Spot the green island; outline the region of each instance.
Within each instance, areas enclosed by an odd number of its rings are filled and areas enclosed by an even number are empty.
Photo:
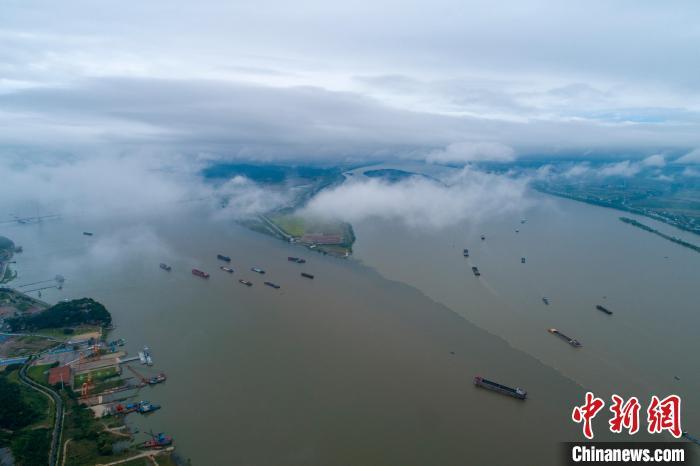
[[[623,222],[657,235],[663,238],[685,247],[693,250],[700,253],[700,246],[693,244],[674,236],[668,235],[640,222],[631,218],[625,217],[618,217]]]
[[[17,465],[58,464],[69,466],[119,463],[129,465],[158,465],[172,466],[184,463],[176,455],[169,442],[155,449],[141,441],[135,441],[135,433],[130,432],[125,423],[125,415],[138,408],[115,412],[111,410],[116,402],[127,405],[127,388],[146,386],[146,379],[122,378],[120,359],[127,354],[119,349],[124,340],[109,342],[105,339],[112,325],[111,313],[100,303],[89,298],[64,301],[52,306],[12,289],[0,288],[0,325],[3,331],[0,337],[0,455]],[[101,397],[124,393],[110,405],[102,404]]]
[[[345,258],[351,254],[355,236],[351,225],[341,221],[327,221],[307,217],[299,213],[301,208],[321,190],[336,186],[344,181],[343,167],[286,166],[282,165],[255,165],[239,163],[219,163],[206,168],[202,173],[205,178],[213,183],[223,183],[237,176],[245,177],[273,191],[293,194],[287,205],[261,215],[242,219],[238,222],[255,231],[274,236],[289,242],[302,245],[314,251]],[[227,207],[229,199],[223,198],[222,207]]]

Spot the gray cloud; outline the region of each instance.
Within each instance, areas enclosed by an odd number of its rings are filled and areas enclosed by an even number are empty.
[[[349,5],[312,0],[296,4],[275,0],[240,2],[158,0],[129,5],[113,0],[96,3],[86,0],[56,3],[11,0],[4,3],[0,24],[0,144],[57,146],[156,145],[234,156],[264,158],[349,158],[401,156],[419,158],[454,143],[488,141],[513,147],[520,154],[560,154],[627,151],[647,155],[664,150],[684,151],[700,145],[700,101],[697,53],[699,3],[687,0],[671,8],[658,2],[625,0],[619,2],[538,0],[527,5],[509,0],[495,13],[486,1],[443,0],[411,2],[358,0]]]
[[[354,92],[337,92],[314,87],[271,87],[236,82],[149,79],[143,78],[95,78],[60,87],[42,87],[19,90],[0,96],[0,142],[17,145],[117,145],[132,149],[140,145],[161,145],[182,151],[215,153],[222,157],[244,157],[271,160],[279,158],[314,159],[355,159],[400,157],[421,158],[453,143],[477,144],[484,141],[510,146],[520,153],[556,154],[560,152],[634,150],[641,152],[671,148],[683,148],[700,144],[700,132],[686,124],[665,124],[633,123],[617,125],[581,120],[560,121],[540,119],[509,121],[463,115],[451,115],[402,109]]]

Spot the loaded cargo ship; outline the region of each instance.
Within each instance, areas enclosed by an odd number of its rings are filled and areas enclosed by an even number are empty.
[[[612,315],[613,313],[613,312],[601,305],[598,305],[597,304],[596,309],[609,315]]]
[[[481,274],[479,270],[475,265],[474,267],[473,265],[472,270],[475,276],[480,276]]]
[[[476,376],[474,379],[474,385],[484,388],[519,399],[524,400],[527,398],[527,392],[520,388],[514,388],[508,387],[486,379],[480,376]]]
[[[160,268],[167,271],[171,271],[172,267],[169,265],[165,263],[160,263]]]
[[[288,261],[289,261],[301,264],[306,263],[306,260],[302,258],[295,257],[290,256],[288,257]]]
[[[258,267],[253,267],[252,266],[251,271],[253,271],[260,274],[265,274],[265,271],[262,269]]]
[[[463,252],[463,256],[465,257],[469,257],[469,251],[468,249],[464,249]]]
[[[247,280],[243,279],[239,279],[239,281],[240,283],[250,287],[251,285],[252,287],[253,283]]]
[[[221,254],[217,254],[217,259],[227,262],[230,262],[231,260],[232,259],[228,256],[223,255]]]
[[[280,286],[272,282],[266,281],[263,283],[268,286],[279,290]]]
[[[207,279],[210,277],[209,273],[204,272],[198,269],[192,269],[192,274],[199,277]]]
[[[234,270],[232,268],[224,266],[220,266],[220,269],[223,271],[230,273],[234,273]]]
[[[552,328],[548,329],[548,331],[553,334],[561,338],[571,345],[577,348],[583,347],[582,346],[582,345],[579,341],[564,334],[558,330],[554,328]]]
[[[303,277],[311,279],[314,279],[314,275],[306,273],[303,273],[302,271],[301,276]]]

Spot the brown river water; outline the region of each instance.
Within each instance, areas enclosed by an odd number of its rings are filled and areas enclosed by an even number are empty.
[[[369,221],[356,223],[355,259],[346,260],[323,256],[191,210],[144,220],[104,219],[98,222],[75,217],[32,225],[6,225],[2,232],[26,250],[16,257],[19,276],[14,285],[48,279],[59,273],[67,277],[63,291],[44,290],[45,301],[90,296],[103,302],[115,317],[114,337],[124,337],[132,355],[145,343],[153,349],[154,371],[166,371],[169,381],[138,395],[164,406],[157,414],[129,421],[174,436],[179,453],[199,465],[414,465],[510,464],[560,465],[559,441],[582,440],[579,426],[573,424],[569,414],[588,388],[606,399],[613,392],[646,400],[650,394],[683,396],[684,429],[700,433],[699,299],[700,254],[619,222],[619,212],[532,193],[537,202],[519,217],[495,218],[477,226],[464,222],[440,231],[410,230],[395,222]],[[476,374],[529,391],[525,402],[474,387],[472,380]],[[585,346],[577,350],[545,331],[553,326],[580,340]],[[234,275],[218,269],[217,252],[231,256]],[[606,439],[607,413],[596,419],[596,438]],[[212,273],[208,281],[191,276],[193,266]],[[309,263],[300,266],[286,261],[288,255],[305,257]],[[594,309],[600,303],[615,311],[610,317]],[[171,273],[158,269],[159,261],[173,265]],[[263,285],[264,279],[282,285],[278,291]],[[253,265],[268,271],[263,277],[249,270]],[[241,277],[255,282],[250,289],[237,282]],[[301,270],[316,275],[314,281],[300,277]],[[481,268],[480,279],[471,274],[472,264]],[[470,248],[471,258],[462,258],[462,248]]]

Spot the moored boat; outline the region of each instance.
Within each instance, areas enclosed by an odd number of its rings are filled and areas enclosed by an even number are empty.
[[[501,393],[518,399],[525,400],[527,397],[527,392],[519,387],[513,388],[503,385],[497,383],[486,379],[480,376],[474,376],[474,384],[477,386]]]

